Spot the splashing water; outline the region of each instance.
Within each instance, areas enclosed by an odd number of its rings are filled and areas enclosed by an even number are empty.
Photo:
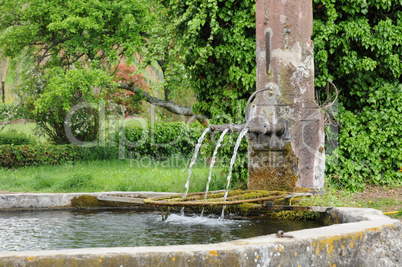
[[[189,166],[188,178],[186,183],[185,186],[186,190],[183,196],[184,199],[187,195],[189,190],[190,178],[192,172],[192,168],[195,163],[201,146],[206,134],[211,130],[208,127],[203,133],[199,139],[197,145],[196,145],[194,154]],[[184,215],[184,206],[181,210],[181,214]]]
[[[233,156],[232,156],[229,169],[229,173],[227,179],[227,185],[226,190],[223,201],[226,201],[229,190],[230,181],[232,172],[232,169],[236,158],[237,152],[241,142],[242,138],[244,137],[248,130],[248,128],[244,128],[240,133],[237,139],[236,144],[234,150]],[[222,211],[221,217],[219,218],[223,219],[224,217],[224,210],[225,212],[226,205],[224,205]]]
[[[206,185],[206,189],[204,199],[205,201],[207,198],[208,191],[209,189],[209,185],[211,180],[212,172],[214,165],[216,161],[216,158],[219,147],[220,147],[224,137],[229,130],[229,127],[222,132],[222,133],[218,141],[216,146],[211,160],[210,169],[208,180]],[[201,217],[203,217],[204,209],[204,207],[203,206],[201,213]]]

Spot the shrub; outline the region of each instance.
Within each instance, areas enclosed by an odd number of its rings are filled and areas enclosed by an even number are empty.
[[[204,129],[200,127],[191,127],[183,122],[173,122],[171,123],[155,123],[153,124],[149,123],[143,127],[136,125],[126,127],[124,131],[125,139],[124,143],[128,153],[135,157],[146,156],[158,159],[164,159],[176,155],[189,156],[194,151],[194,147],[198,139],[201,135]]]
[[[36,140],[35,140],[27,135],[26,134],[13,131],[7,131],[5,132],[1,132],[0,135],[0,145],[31,145],[36,144]]]
[[[33,165],[53,165],[58,164],[62,162],[69,161],[74,161],[79,159],[79,151],[77,151],[76,147],[71,145],[58,146],[46,145],[26,145],[20,146],[4,145],[0,147],[0,166],[10,168],[21,167]]]
[[[24,145],[20,146],[4,145],[0,146],[0,167],[11,168],[30,166],[55,165],[66,162],[117,159],[118,157],[118,147],[102,147],[100,146],[84,147],[73,145],[41,145]]]
[[[6,115],[9,109],[9,105],[4,103],[0,103],[0,120],[3,120],[5,115],[5,113]]]
[[[5,121],[7,122],[14,119],[21,119],[25,117],[24,114],[22,114],[21,110],[15,105],[14,104],[0,103],[0,121]]]

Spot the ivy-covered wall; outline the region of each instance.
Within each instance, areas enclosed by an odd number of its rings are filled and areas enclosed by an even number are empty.
[[[383,184],[393,184],[402,182],[402,75],[402,5],[401,1],[389,0],[336,0],[314,0],[314,32],[316,89],[321,93],[321,97],[326,97],[324,94],[327,81],[333,82],[340,91],[338,120],[340,124],[339,139],[339,147],[327,160],[327,173],[333,183],[353,189],[361,189],[366,183]]]
[[[328,99],[334,101],[335,90],[330,90],[327,94],[327,83],[332,82],[340,92],[338,97],[339,111],[335,118],[339,124],[339,147],[327,159],[326,175],[332,183],[355,190],[361,189],[366,183],[383,184],[399,183],[402,178],[402,126],[401,122],[402,104],[402,64],[400,56],[402,52],[402,2],[394,0],[314,0],[314,31],[313,36],[315,59],[315,84],[320,104]],[[169,8],[169,15],[176,17],[177,46],[187,47],[184,63],[189,73],[189,81],[196,92],[198,102],[195,108],[199,112],[210,116],[212,123],[239,122],[243,119],[245,103],[250,94],[255,91],[255,1],[245,0],[217,0],[205,1],[197,0],[187,1],[172,0],[164,2]],[[246,173],[241,173],[244,165],[238,165],[237,170],[240,180],[246,180]],[[245,160],[246,154],[245,150],[238,154]]]

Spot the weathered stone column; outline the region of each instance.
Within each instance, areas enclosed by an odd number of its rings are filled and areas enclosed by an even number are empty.
[[[313,23],[312,18],[312,0],[256,0],[256,31],[257,43],[256,47],[257,61],[257,90],[269,87],[271,89],[257,94],[250,108],[250,120],[262,124],[274,124],[282,121],[289,126],[282,136],[249,133],[248,137],[249,141],[249,176],[248,189],[281,190],[294,190],[298,188],[321,189],[324,185],[325,154],[324,147],[323,114],[315,102],[314,93],[314,76],[313,45],[311,39]]]

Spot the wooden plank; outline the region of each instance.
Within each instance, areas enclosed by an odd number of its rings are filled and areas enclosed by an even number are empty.
[[[227,205],[234,205],[239,204],[256,202],[263,201],[279,199],[287,197],[285,196],[287,195],[283,195],[279,196],[274,196],[257,198],[253,199],[249,199],[232,201],[213,201],[209,202],[199,201],[184,201],[178,202],[174,201],[160,200],[146,199],[144,203],[147,204],[157,205],[170,206],[206,206]]]
[[[97,196],[98,200],[102,201],[106,201],[121,202],[128,203],[139,204],[144,205],[144,199],[140,198],[123,197],[109,196]]]

